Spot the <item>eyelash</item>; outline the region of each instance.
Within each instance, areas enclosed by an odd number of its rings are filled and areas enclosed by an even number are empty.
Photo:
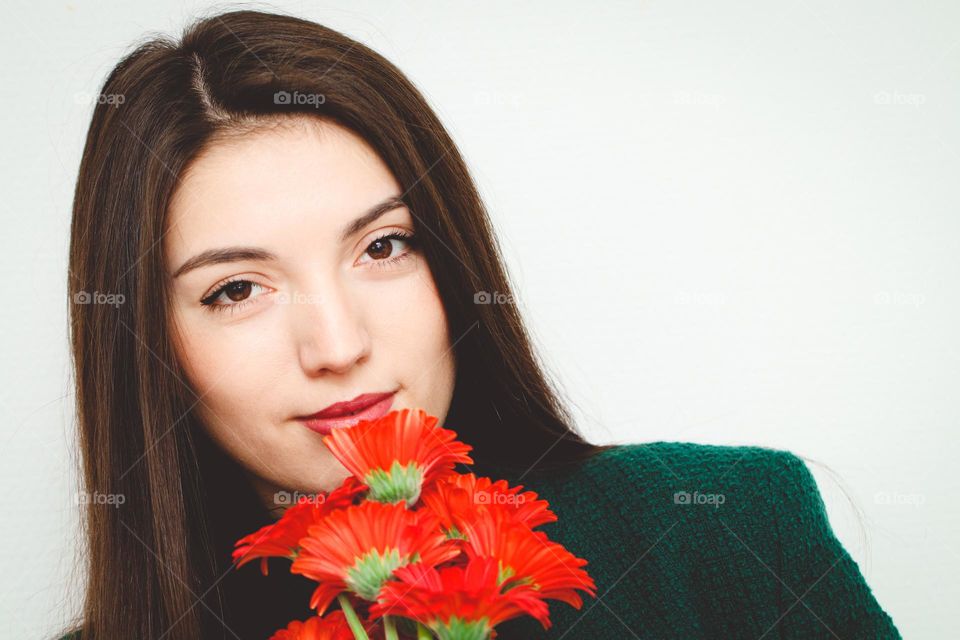
[[[417,248],[416,235],[396,230],[384,234],[372,240],[367,247],[367,251],[370,246],[379,241],[390,240],[403,240],[409,245],[409,249],[398,256],[388,258],[381,260],[373,260],[371,267],[377,269],[392,268],[401,262],[410,258]],[[215,304],[215,302],[227,289],[231,285],[238,282],[247,282],[254,286],[263,286],[242,278],[232,278],[222,283],[212,292],[201,300],[201,305],[211,312],[222,312],[229,309],[231,314],[246,306],[253,299],[249,299],[233,304]]]

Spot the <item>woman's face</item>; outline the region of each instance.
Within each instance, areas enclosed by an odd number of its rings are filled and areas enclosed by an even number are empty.
[[[401,204],[356,228],[354,221],[403,192],[388,168],[364,141],[343,127],[316,119],[288,118],[273,126],[229,140],[214,142],[191,166],[174,194],[163,252],[172,282],[172,330],[179,358],[200,401],[195,408],[213,439],[245,469],[268,508],[283,508],[284,500],[273,498],[276,491],[313,493],[334,488],[349,474],[322,444],[321,436],[297,418],[364,394],[396,391],[390,409],[421,408],[444,421],[451,401],[456,373],[444,311],[427,262],[408,239],[381,239],[393,233],[412,236],[414,228],[411,212]],[[228,259],[203,261],[184,271],[197,255],[213,250],[234,252],[243,249]]]

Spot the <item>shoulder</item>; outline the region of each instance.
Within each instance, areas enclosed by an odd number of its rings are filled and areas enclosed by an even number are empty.
[[[562,523],[567,519],[592,522],[603,521],[607,530],[616,529],[625,536],[638,537],[638,533],[664,531],[676,526],[678,531],[692,529],[704,542],[686,558],[728,552],[719,541],[730,536],[729,531],[749,530],[751,536],[767,539],[763,544],[771,544],[788,529],[796,530],[799,525],[821,529],[827,520],[816,482],[802,458],[790,451],[761,446],[738,446],[659,441],[608,446],[586,460],[550,469],[531,468],[520,475],[511,474],[507,479],[524,485],[548,501]],[[564,530],[573,526],[560,524]]]
[[[579,463],[554,470],[530,470],[523,483],[546,498],[560,519],[543,529],[589,560],[600,591],[616,588],[629,596],[619,603],[628,608],[633,598],[671,619],[671,625],[694,637],[709,628],[716,637],[760,637],[775,628],[785,638],[829,638],[831,630],[843,637],[900,638],[890,616],[880,607],[858,566],[834,535],[816,482],[803,458],[791,451],[761,446],[711,445],[664,441],[612,446]],[[629,621],[643,628],[644,616]],[[696,619],[679,612],[698,611]]]
[[[512,474],[506,478],[545,498],[559,519],[542,527],[548,536],[588,562],[588,568],[605,600],[631,628],[644,629],[648,637],[660,637],[666,628],[685,638],[702,636],[704,624],[711,628],[730,610],[763,608],[777,601],[773,577],[763,568],[777,563],[778,523],[790,492],[816,490],[800,458],[789,452],[757,446],[726,446],[676,442],[652,442],[610,446],[581,461],[549,469],[534,467],[519,477]],[[604,629],[606,615],[596,607],[577,627],[580,631]],[[764,630],[736,627],[713,635],[717,637],[760,637]],[[640,611],[656,611],[666,625],[663,629],[644,627],[649,621]],[[557,628],[577,622],[572,612],[560,611]],[[749,550],[737,542],[737,536],[764,560],[758,563]],[[703,613],[703,621],[689,615],[691,610]],[[728,611],[712,610],[720,602]]]
[[[745,620],[730,621],[729,608],[749,600],[755,613],[788,637],[829,637],[825,626],[844,637],[900,638],[891,618],[881,607],[855,561],[838,540],[829,521],[818,486],[804,459],[790,451],[760,446],[729,446],[671,442],[620,445],[599,453],[568,476],[587,489],[596,508],[605,512],[604,522],[614,522],[616,513],[630,524],[623,534],[641,540],[646,558],[670,567],[675,579],[684,583],[718,628],[733,623],[719,635],[742,636]],[[732,593],[741,594],[736,602],[729,598]],[[638,535],[647,530],[657,534]]]
[[[798,493],[818,495],[817,486],[802,458],[790,451],[757,445],[716,445],[687,442],[656,441],[652,442],[605,445],[586,459],[547,466],[534,460],[528,467],[486,463],[475,466],[475,472],[522,485],[543,495],[552,505],[555,500],[560,508],[569,503],[584,502],[593,509],[637,507],[643,513],[657,513],[683,503],[689,492],[691,504],[709,499],[703,495],[710,490],[710,499],[726,511],[755,508],[758,503],[743,501],[738,505],[726,499],[729,493],[743,497],[744,492],[769,494]]]
[[[801,458],[792,452],[786,450],[756,445],[716,445],[685,442],[658,441],[654,442],[613,445],[584,462],[585,465],[620,473],[637,473],[648,479],[656,479],[663,475],[676,479],[691,478],[725,478],[742,474],[780,472],[800,472],[805,466]]]
[[[598,454],[578,467],[576,474],[586,483],[621,490],[607,492],[617,498],[620,508],[633,507],[666,520],[685,522],[693,521],[698,525],[723,528],[736,524],[748,528],[757,536],[775,537],[800,524],[825,524],[826,514],[817,484],[803,458],[791,451],[758,445],[737,446],[658,441],[649,443],[618,445]]]
[[[547,482],[562,478],[567,485],[574,478],[582,483],[580,488],[604,488],[609,495],[623,494],[626,500],[644,499],[646,508],[652,507],[651,498],[666,494],[672,498],[667,504],[710,504],[728,511],[750,511],[759,505],[755,502],[731,502],[728,498],[760,497],[787,494],[795,496],[820,497],[816,482],[802,458],[791,451],[756,445],[741,446],[659,441],[655,442],[613,445],[576,465],[554,471],[531,472],[531,478]]]
[[[793,561],[796,557],[818,558],[810,572],[825,571],[842,550],[830,526],[817,483],[803,459],[791,451],[761,446],[732,446],[663,441],[612,446],[579,463],[552,470],[531,470],[521,483],[546,499],[560,520],[551,531],[587,552],[616,538],[621,545],[649,551],[648,559],[671,567],[671,571],[697,581],[720,581],[715,572],[761,580],[771,577],[768,567]]]
[[[561,481],[569,488],[571,479],[593,508],[629,515],[629,523],[636,527],[661,527],[672,524],[692,526],[705,533],[730,535],[737,531],[745,531],[769,545],[800,530],[832,536],[818,485],[802,457],[791,451],[756,445],[740,446],[658,441],[614,446],[581,463]],[[700,550],[707,554],[716,545],[704,545]],[[572,497],[558,492],[557,497],[564,501]],[[551,473],[537,478],[551,479]]]

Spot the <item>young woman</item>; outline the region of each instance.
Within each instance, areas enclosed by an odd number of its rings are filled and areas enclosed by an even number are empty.
[[[230,565],[234,541],[279,517],[293,494],[331,490],[348,474],[321,442],[321,433],[402,407],[421,407],[473,446],[474,473],[500,477],[540,493],[560,518],[543,531],[587,561],[598,592],[578,610],[561,602],[551,605],[552,626],[547,632],[531,620],[514,620],[499,628],[501,638],[897,638],[899,634],[830,528],[816,485],[802,460],[787,451],[665,442],[601,446],[583,440],[542,369],[514,304],[484,303],[483,292],[511,293],[492,227],[460,153],[416,87],[386,59],[334,30],[292,17],[240,10],[193,24],[178,42],[153,39],[118,63],[101,92],[124,100],[99,101],[90,126],[76,187],[70,253],[71,329],[85,492],[124,496],[123,505],[87,504],[85,608],[71,634],[85,639],[265,638],[294,619],[305,619],[313,583],[300,576]],[[113,294],[122,304],[97,304],[99,294]]]

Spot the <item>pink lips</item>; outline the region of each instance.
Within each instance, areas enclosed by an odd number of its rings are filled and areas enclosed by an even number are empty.
[[[349,427],[362,420],[374,420],[389,412],[393,402],[395,391],[386,393],[363,394],[352,400],[333,404],[321,411],[309,416],[304,416],[297,418],[309,428],[323,435],[329,434],[334,428]]]

